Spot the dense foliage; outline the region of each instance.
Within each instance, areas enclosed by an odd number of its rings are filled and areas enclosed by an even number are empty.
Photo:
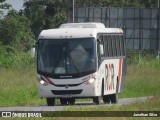
[[[76,2],[76,6],[82,6],[89,7],[87,6],[96,7],[101,7],[99,6],[104,7],[150,7],[154,5],[156,5],[157,1],[155,0],[81,0],[81,1],[79,0],[74,1]]]
[[[4,2],[7,0],[0,0],[0,66],[7,66],[21,64],[27,64],[31,62],[29,51],[31,47],[35,42],[40,32],[44,29],[48,29],[57,27],[61,24],[67,22],[68,12],[68,10],[72,9],[72,0],[24,0],[24,9],[19,11],[15,11],[12,7],[12,6]],[[153,7],[157,5],[157,1],[153,0],[75,0],[75,7]],[[8,9],[9,11],[7,15],[3,17],[3,11],[5,10]]]
[[[31,25],[29,20],[24,16],[20,16],[16,11],[13,10],[9,12],[7,16],[5,16],[5,18],[1,20],[0,27],[1,25],[0,33],[0,37],[1,35],[0,40],[1,44],[5,46],[10,46],[17,49],[19,51],[21,51],[28,50],[28,49],[31,45],[32,44],[34,43],[34,36],[32,32],[31,31],[30,25]]]
[[[63,10],[64,5],[63,0],[60,0],[56,2],[55,0],[43,0],[39,2],[35,1],[30,2],[30,1],[25,2],[24,5],[25,9],[23,11],[23,15],[27,17],[32,23],[32,25],[31,27],[32,31],[36,37],[37,38],[41,30],[42,31],[44,29],[59,27],[60,24],[67,22],[67,14],[65,10],[64,8]]]

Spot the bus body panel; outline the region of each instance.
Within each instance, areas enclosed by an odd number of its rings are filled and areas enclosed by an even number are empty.
[[[110,58],[103,60],[103,61],[100,66],[99,69],[99,74],[102,74],[102,77],[104,81],[104,95],[113,94],[117,91],[116,90],[117,80],[119,83],[118,92],[119,92],[123,91],[124,87],[125,79],[125,75],[126,74],[122,75],[122,65],[119,64],[123,64],[123,60],[122,58],[118,59],[117,58],[111,59]]]

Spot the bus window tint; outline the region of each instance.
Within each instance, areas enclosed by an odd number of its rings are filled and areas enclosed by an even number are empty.
[[[106,39],[104,39],[105,43],[106,52],[105,57],[108,57],[109,55],[109,47],[108,38],[105,34],[104,38]]]
[[[115,39],[116,40],[114,35],[112,35],[112,46],[113,56],[116,56],[116,44],[115,41],[116,43]]]
[[[118,33],[118,35],[114,34],[115,35],[99,35],[99,38],[101,42],[102,45],[103,43],[104,49],[104,55],[101,55],[101,57],[110,57],[123,56],[125,55],[124,42],[123,35],[119,35]]]
[[[120,40],[118,39],[116,39],[116,46],[117,56],[120,56],[120,42],[119,44]],[[116,36],[116,38],[117,38],[117,37]]]
[[[109,53],[109,57],[112,57],[112,41],[111,36],[108,36],[108,44],[109,52],[108,50]]]
[[[125,56],[125,52],[124,43],[124,39],[122,35],[121,38],[122,43],[121,41],[122,47],[122,56]]]
[[[104,50],[105,51],[104,42],[104,40],[103,35],[101,35],[99,36],[100,44],[104,45],[103,46]],[[105,53],[105,52],[104,53],[104,54],[99,56],[103,57],[105,56]],[[99,47],[99,49],[100,49],[100,48]]]

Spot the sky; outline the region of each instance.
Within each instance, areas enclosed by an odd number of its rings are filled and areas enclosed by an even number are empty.
[[[23,6],[24,0],[6,0],[6,4],[7,3],[11,4],[14,9],[18,11],[21,9],[23,9]]]
[[[24,9],[23,6],[24,0],[6,0],[6,3],[8,3],[12,5],[13,9],[17,10],[18,12],[20,9]],[[4,16],[7,15],[8,11],[9,10],[4,10]]]

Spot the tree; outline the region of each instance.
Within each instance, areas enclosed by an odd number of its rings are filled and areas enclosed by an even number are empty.
[[[40,1],[26,1],[24,4],[25,8],[23,12],[24,15],[30,20],[32,25],[31,26],[32,31],[36,37],[37,38],[40,32],[44,29],[48,29],[57,27],[61,24],[65,22],[67,22],[67,15],[65,11],[62,6],[64,4],[63,1],[64,0],[42,0]]]
[[[34,42],[34,36],[32,32],[31,31],[30,26],[30,22],[25,16],[21,16],[14,10],[10,10],[12,11],[9,11],[8,15],[3,18],[0,23],[0,39],[1,45],[6,46],[11,46],[19,51],[24,51],[29,49],[30,47]]]
[[[73,1],[71,0],[30,0],[26,0],[24,4],[25,10],[24,8],[23,15],[25,15],[31,22],[31,29],[34,34],[36,37],[37,38],[40,32],[44,29],[48,29],[52,28],[59,27],[60,24],[67,22],[68,13],[68,9],[72,9],[67,5]],[[74,0],[75,2],[75,7],[143,7],[148,6],[156,3],[151,0]]]
[[[78,7],[83,7],[81,6],[88,7],[150,7],[154,4],[155,6],[157,1],[155,0],[75,0],[75,5]]]

